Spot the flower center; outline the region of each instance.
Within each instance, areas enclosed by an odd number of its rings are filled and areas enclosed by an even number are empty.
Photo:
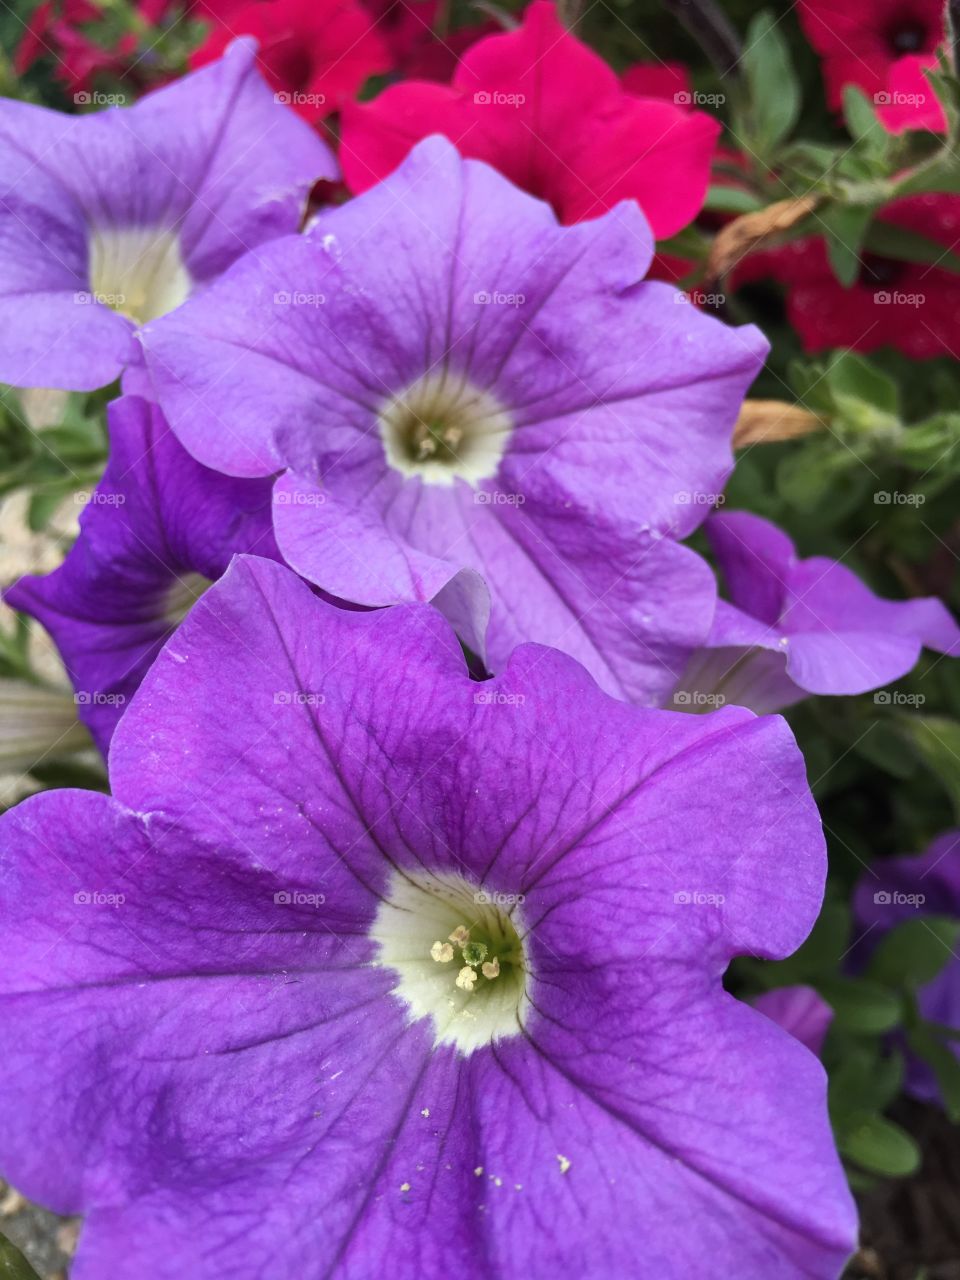
[[[475,387],[450,371],[427,374],[384,405],[379,414],[378,423],[388,463],[407,477],[418,476],[426,483],[451,487],[458,477],[471,484],[495,476],[512,427],[509,416],[492,395]]]
[[[89,277],[93,298],[139,324],[158,318],[182,304],[191,293],[192,281],[182,260],[178,235],[175,231],[153,228],[100,228],[92,231],[89,244]]]
[[[172,627],[178,626],[196,602],[211,584],[210,580],[198,573],[189,572],[177,577],[165,596],[162,614]]]
[[[921,51],[926,47],[927,39],[926,27],[919,22],[906,19],[891,29],[888,37],[893,51],[901,55],[905,55]]]
[[[432,1018],[435,1044],[452,1044],[466,1055],[500,1038],[520,1033],[526,1012],[528,971],[515,902],[481,891],[457,875],[413,874],[395,872],[370,934],[378,946],[377,964],[394,970],[398,978],[392,992],[407,1005],[411,1019]]]

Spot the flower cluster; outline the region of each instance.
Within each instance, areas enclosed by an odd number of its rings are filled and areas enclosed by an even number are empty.
[[[857,465],[925,466],[909,516],[960,434],[942,412],[911,428],[895,386],[852,352],[889,347],[931,361],[952,350],[956,320],[955,185],[926,186],[956,128],[936,17],[866,16],[804,0],[800,20],[822,62],[828,97],[872,159],[803,196],[791,190],[789,62],[765,18],[755,23],[722,148],[723,86],[650,56],[605,57],[546,0],[516,13],[451,11],[433,0],[198,0],[130,9],[109,39],[98,6],[41,3],[16,54],[19,75],[36,76],[52,53],[56,79],[96,107],[110,78],[129,88],[104,110],[63,113],[23,96],[0,103],[0,378],[8,384],[17,478],[42,447],[51,496],[85,494],[76,538],[50,571],[16,574],[3,600],[54,641],[76,706],[61,734],[87,744],[80,786],[44,787],[0,815],[0,1008],[9,1044],[0,1099],[0,1172],[32,1200],[83,1218],[75,1280],[367,1277],[387,1268],[401,1280],[703,1275],[837,1278],[856,1245],[857,1217],[841,1158],[869,1169],[868,1109],[847,1125],[835,1106],[851,986],[874,984],[897,1015],[872,1027],[876,1055],[908,1054],[915,1094],[951,1106],[955,1057],[941,1042],[956,1008],[957,967],[920,964],[908,990],[895,965],[918,876],[932,885],[927,928],[941,943],[960,908],[954,831],[920,860],[887,860],[853,896],[846,918],[877,937],[851,940],[826,976],[817,957],[830,867],[808,765],[780,709],[852,708],[890,685],[960,652],[960,632],[939,584],[890,556],[895,580],[842,563],[860,538],[817,538],[798,459],[820,449],[817,482]],[[756,320],[771,277],[784,287],[792,329],[808,351],[847,350],[805,370],[796,405],[768,398],[791,375]],[[10,665],[19,709],[38,679],[18,633],[0,637],[0,712]],[[771,472],[752,445],[810,435]],[[892,168],[915,143],[927,150],[900,186]],[[933,100],[903,111],[909,77],[921,77]],[[940,762],[925,725],[901,730]],[[908,327],[913,294],[937,299]]]

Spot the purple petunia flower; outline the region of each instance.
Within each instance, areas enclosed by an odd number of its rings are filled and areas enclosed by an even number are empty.
[[[833,1019],[832,1007],[812,988],[803,984],[773,989],[754,997],[751,1002],[753,1006],[788,1032],[815,1054],[819,1055],[828,1030]]]
[[[400,1280],[572,1274],[590,1280],[640,1274],[685,1280],[703,1270],[744,1280],[836,1275],[855,1241],[854,1211],[826,1121],[824,1074],[816,1059],[770,1021],[723,991],[720,975],[738,951],[779,958],[799,945],[818,912],[825,870],[824,844],[800,755],[784,723],[731,708],[704,719],[632,707],[606,697],[577,663],[541,646],[521,647],[495,682],[470,682],[453,634],[435,609],[414,605],[357,614],[328,607],[282,565],[242,557],[205,596],[162,651],[118,728],[110,754],[113,795],[46,791],[1,818],[0,982],[6,1049],[0,1097],[0,1167],[25,1193],[62,1211],[87,1213],[73,1280],[367,1277],[385,1266]]]
[[[270,482],[262,480],[229,478],[195,463],[173,436],[158,409],[137,397],[123,397],[108,406],[111,446],[109,465],[81,517],[81,534],[62,565],[46,576],[25,576],[3,594],[8,604],[38,619],[54,638],[75,689],[78,710],[104,754],[120,717],[160,648],[201,593],[226,570],[235,551],[278,557],[270,519]]]
[[[0,380],[18,385],[90,390],[109,383],[140,355],[133,335],[137,326],[178,306],[246,251],[298,228],[313,181],[336,176],[337,166],[329,147],[289,109],[279,105],[256,69],[254,46],[239,41],[215,64],[148,95],[130,109],[112,109],[92,115],[70,116],[18,101],[0,102]]]
[[[705,529],[728,589],[730,602],[720,600],[707,645],[691,661],[674,696],[674,704],[699,706],[716,700],[739,703],[763,714],[790,706],[809,694],[852,695],[874,689],[910,672],[924,647],[960,657],[960,629],[943,603],[934,597],[897,602],[879,598],[848,568],[823,556],[800,560],[789,537],[772,523],[745,511],[712,515]]]
[[[532,639],[555,645],[580,660],[607,691],[639,701],[662,699],[708,628],[716,592],[703,560],[673,540],[693,531],[732,466],[731,429],[746,388],[760,367],[767,344],[754,328],[731,329],[696,310],[671,286],[642,280],[654,250],[649,228],[635,205],[626,201],[603,218],[561,228],[552,211],[482,163],[462,160],[450,143],[434,137],[419,145],[388,180],[341,208],[324,212],[304,237],[285,237],[242,260],[207,292],[143,331],[150,374],[170,424],[194,457],[232,475],[268,475],[288,467],[275,492],[275,530],[287,563],[336,597],[368,605],[432,599],[449,615],[468,645],[500,669],[515,644]]]
[[[860,951],[870,950],[886,931],[921,914],[960,917],[960,831],[954,830],[939,835],[922,855],[905,855],[883,860],[860,879],[853,899],[855,916],[865,932]],[[960,1027],[960,960],[954,955],[937,976],[918,991],[918,1011],[926,1021],[953,1028]],[[908,1052],[905,1087],[918,1098],[934,1102],[941,1098],[935,1074],[927,1064]],[[950,1044],[954,1054],[960,1059],[960,1046],[955,1041]]]

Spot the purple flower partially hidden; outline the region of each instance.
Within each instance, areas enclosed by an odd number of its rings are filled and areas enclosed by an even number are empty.
[[[220,61],[148,95],[131,108],[113,108],[93,115],[71,116],[18,101],[0,101],[0,380],[17,385],[89,390],[108,384],[141,355],[133,336],[138,325],[176,307],[244,253],[272,238],[298,229],[310,187],[317,179],[336,177],[337,165],[329,147],[288,108],[280,106],[255,67],[255,48],[248,42],[237,42]]]
[[[113,796],[46,791],[1,817],[4,889],[0,902],[0,1004],[6,1041],[0,1114],[0,1168],[25,1193],[62,1211],[87,1213],[74,1280],[366,1277],[388,1265],[396,1280],[571,1275],[597,1280],[642,1273],[681,1280],[709,1270],[741,1280],[836,1275],[855,1241],[854,1210],[827,1126],[823,1068],[791,1037],[722,989],[721,975],[735,953],[783,957],[804,939],[820,907],[825,848],[799,753],[784,723],[732,708],[703,719],[632,707],[605,697],[577,663],[541,646],[522,646],[495,682],[470,682],[454,636],[436,610],[418,605],[356,614],[328,606],[282,565],[242,557],[204,597],[162,651],[117,730],[110,756]]]
[[[109,405],[110,462],[81,516],[79,537],[61,566],[46,576],[24,576],[3,594],[7,604],[36,618],[53,636],[75,689],[79,715],[106,756],[113,729],[160,648],[205,589],[226,570],[235,551],[278,557],[271,527],[269,481],[230,478],[195,463],[171,433],[158,409],[141,399],[127,396]]]
[[[797,985],[775,989],[756,996],[751,1002],[754,1007],[780,1026],[808,1048],[813,1053],[819,1055],[833,1016],[833,1009],[812,987]]]
[[[860,948],[862,952],[871,950],[887,930],[922,914],[960,917],[960,829],[942,833],[922,855],[906,855],[885,859],[861,878],[854,895],[854,911],[857,920],[866,933]],[[953,956],[933,980],[918,990],[918,1005],[921,1016],[927,1021],[954,1028],[960,1027],[960,960]],[[933,1071],[925,1062],[907,1052],[905,1086],[912,1094],[926,1101],[940,1102],[940,1091]],[[953,1040],[949,1046],[960,1059],[960,1046]]]
[[[895,602],[878,597],[846,566],[822,556],[800,560],[789,537],[769,521],[744,511],[711,516],[705,530],[726,583],[731,602],[720,600],[706,647],[692,658],[672,702],[696,709],[726,701],[749,707],[761,714],[782,709],[811,694],[854,695],[879,687],[910,672],[924,647],[960,657],[960,629],[943,602],[933,597]]]
[[[432,599],[452,619],[465,642],[499,670],[517,642],[546,642],[578,658],[608,692],[643,703],[661,700],[708,631],[716,589],[703,561],[674,540],[693,531],[707,509],[701,497],[720,490],[732,464],[731,429],[744,393],[760,366],[767,346],[755,328],[730,329],[695,309],[671,286],[643,280],[654,248],[648,226],[632,202],[590,222],[561,228],[549,206],[521,192],[484,163],[463,160],[447,141],[435,137],[419,145],[388,180],[339,209],[324,211],[305,236],[285,238],[242,260],[207,292],[143,331],[150,374],[172,427],[196,458],[233,475],[266,475],[288,467],[275,492],[275,526],[282,553],[294,569],[339,598],[370,605]]]

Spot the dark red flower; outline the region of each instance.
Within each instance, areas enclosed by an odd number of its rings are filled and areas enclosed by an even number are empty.
[[[823,239],[815,237],[799,240],[777,250],[754,254],[736,269],[735,287],[772,276],[785,286],[788,317],[808,353],[834,348],[849,348],[867,353],[889,345],[918,360],[947,355],[960,360],[960,276],[937,266],[864,253],[859,278],[847,289],[834,278]],[[882,211],[877,221],[923,235],[954,251],[960,241],[960,195],[932,194],[901,199]]]
[[[357,194],[391,173],[417,141],[436,132],[452,140],[464,156],[487,161],[520,187],[550,202],[565,224],[596,217],[623,199],[638,201],[658,238],[672,235],[692,220],[703,203],[719,124],[709,116],[654,97],[638,98],[623,90],[614,72],[597,54],[564,30],[548,0],[537,0],[526,9],[520,29],[480,40],[467,51],[449,86],[415,80],[391,86],[370,103],[350,104],[343,112],[341,158],[346,184]]]
[[[444,10],[441,0],[363,0],[365,8],[371,13],[390,50],[394,69],[403,77],[447,82],[453,74],[462,54],[478,39],[498,31],[500,27],[492,21],[451,30],[441,29],[440,19]]]
[[[944,40],[943,0],[799,0],[800,22],[809,41],[821,57],[828,104],[835,109],[841,108],[843,87],[849,84],[857,85],[869,96],[890,93],[889,72],[894,63],[908,55],[931,55]]]
[[[392,68],[390,51],[366,9],[356,0],[251,0],[238,4],[216,0],[197,7],[198,15],[214,18],[214,25],[206,41],[191,59],[191,66],[198,67],[219,58],[228,44],[239,35],[252,35],[259,43],[258,63],[269,84],[305,119],[318,120],[340,109],[344,103],[354,97],[368,78]]]

